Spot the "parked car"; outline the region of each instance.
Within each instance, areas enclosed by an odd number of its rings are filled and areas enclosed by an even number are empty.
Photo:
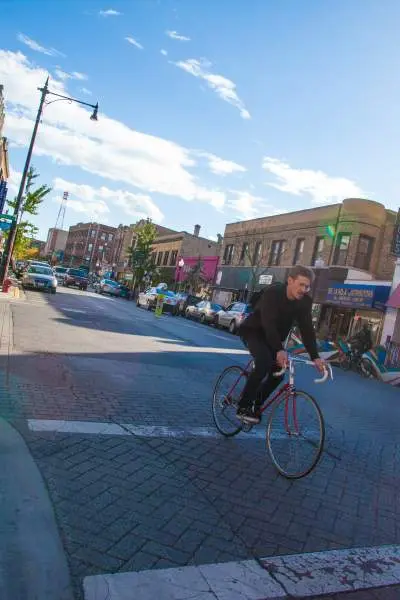
[[[186,318],[194,319],[198,319],[202,323],[208,323],[210,324],[215,323],[217,313],[224,309],[220,305],[213,303],[209,301],[201,301],[195,305],[187,306],[185,314]]]
[[[119,283],[117,281],[109,279],[102,279],[100,282],[98,287],[96,291],[100,294],[108,294],[112,296],[119,296],[121,293],[121,287]]]
[[[252,311],[251,305],[239,302],[235,302],[226,308],[221,310],[216,316],[216,325],[219,327],[228,329],[233,335],[237,332],[240,325],[243,321]]]
[[[185,316],[186,314],[186,309],[190,306],[194,306],[201,302],[202,298],[192,295],[185,293],[180,293],[176,295],[178,299],[178,314]]]
[[[68,269],[67,267],[57,266],[54,269],[54,273],[59,283],[63,283]]]
[[[64,278],[63,286],[68,287],[76,287],[82,290],[86,290],[88,286],[88,280],[87,276],[85,272],[78,269],[68,268]]]
[[[25,290],[27,288],[38,289],[49,292],[55,295],[57,287],[57,280],[52,269],[48,266],[36,265],[30,265],[24,272],[22,276],[22,286]]]
[[[153,310],[156,308],[157,298],[160,294],[164,296],[163,305],[163,312],[169,312],[174,315],[176,315],[178,310],[178,299],[175,293],[164,288],[160,289],[160,288],[153,287],[149,288],[143,292],[139,293],[136,299],[136,305],[139,307],[144,307],[148,310]]]

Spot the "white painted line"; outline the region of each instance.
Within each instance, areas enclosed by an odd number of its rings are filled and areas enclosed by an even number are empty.
[[[54,432],[97,435],[118,435],[133,436],[151,438],[190,438],[194,437],[213,438],[221,438],[221,434],[213,427],[176,427],[124,424],[119,424],[100,422],[82,421],[28,419],[28,426],[31,431],[44,432]],[[242,438],[263,438],[265,434],[264,428],[253,428],[250,432],[238,434]]]
[[[70,312],[77,313],[86,314],[86,310],[76,309],[71,308],[63,306],[60,306],[59,309],[64,311],[66,312]]]
[[[182,567],[174,569],[155,570],[90,576],[85,578],[83,583],[85,600],[98,600],[103,597],[112,600],[151,600],[157,599],[170,600],[276,600],[289,597],[303,598],[383,587],[400,583],[400,546],[384,546],[380,547],[328,551],[319,553],[302,554],[263,559],[260,564],[253,560],[207,565]]]
[[[80,421],[52,420],[41,420],[33,419],[28,421],[28,426],[31,431],[68,433],[85,434],[116,435],[127,435],[127,431],[115,423],[108,423]]]

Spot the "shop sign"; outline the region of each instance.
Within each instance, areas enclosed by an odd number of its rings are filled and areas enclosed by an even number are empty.
[[[272,283],[273,277],[272,275],[271,275],[264,274],[259,276],[259,284],[262,285],[269,285]]]
[[[344,307],[355,308],[373,308],[375,290],[374,286],[362,285],[339,284],[333,283],[329,285],[326,301],[332,304]]]

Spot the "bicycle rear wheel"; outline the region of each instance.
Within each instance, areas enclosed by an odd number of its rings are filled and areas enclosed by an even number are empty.
[[[214,421],[217,428],[220,433],[227,437],[231,437],[240,432],[243,428],[243,423],[236,417],[236,413],[238,406],[247,378],[247,373],[240,366],[230,366],[223,371],[219,377],[216,383],[213,394],[212,409]]]
[[[267,427],[267,447],[274,465],[283,476],[289,479],[298,479],[307,475],[315,468],[322,454],[325,437],[325,427],[322,413],[317,403],[312,396],[302,391],[296,391],[288,393],[275,403],[270,415]]]

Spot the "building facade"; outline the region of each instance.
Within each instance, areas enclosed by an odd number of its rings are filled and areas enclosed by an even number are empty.
[[[396,213],[373,201],[361,199],[346,199],[342,203],[226,225],[220,267],[217,278],[216,298],[223,296],[228,300],[233,297],[243,296],[274,281],[285,281],[288,269],[297,263],[312,267],[318,273],[313,291],[320,310],[318,321],[323,322],[329,327],[334,323],[339,336],[351,329],[355,318],[359,317],[357,306],[366,313],[369,308],[369,318],[381,328],[385,307],[383,301],[395,269],[395,257],[390,249],[396,222]],[[370,298],[369,305],[360,299],[362,286],[367,286],[364,291]],[[338,302],[340,293],[343,297],[343,303]],[[348,286],[356,286],[351,294]],[[353,306],[349,298],[354,299]]]
[[[66,243],[63,265],[78,267],[84,265],[91,271],[112,270],[115,266],[113,262],[115,239],[117,228],[106,225],[92,222],[90,223],[80,223],[70,227]]]
[[[9,177],[9,168],[8,145],[7,138],[3,137],[3,128],[5,116],[3,89],[3,85],[0,85],[0,213],[3,213],[7,195],[7,180]]]
[[[173,278],[175,275],[175,269],[180,258],[191,257],[199,257],[197,258],[219,256],[221,249],[221,243],[210,240],[206,238],[200,237],[200,226],[196,224],[193,235],[184,231],[171,233],[158,236],[153,245],[152,250],[152,258],[153,262],[156,267],[163,267],[171,272]]]
[[[139,223],[127,226],[123,225],[119,225],[116,231],[114,248],[113,251],[113,262],[116,266],[117,277],[122,279],[125,275],[133,273],[130,265],[130,251],[133,246],[134,248],[136,237],[135,228],[142,223],[139,220]],[[174,233],[174,231],[168,228],[155,224],[157,231],[157,235],[164,235]]]
[[[50,256],[55,253],[60,252],[64,254],[66,246],[69,233],[68,231],[56,228],[50,228],[48,232],[45,249],[44,251],[46,256]]]

